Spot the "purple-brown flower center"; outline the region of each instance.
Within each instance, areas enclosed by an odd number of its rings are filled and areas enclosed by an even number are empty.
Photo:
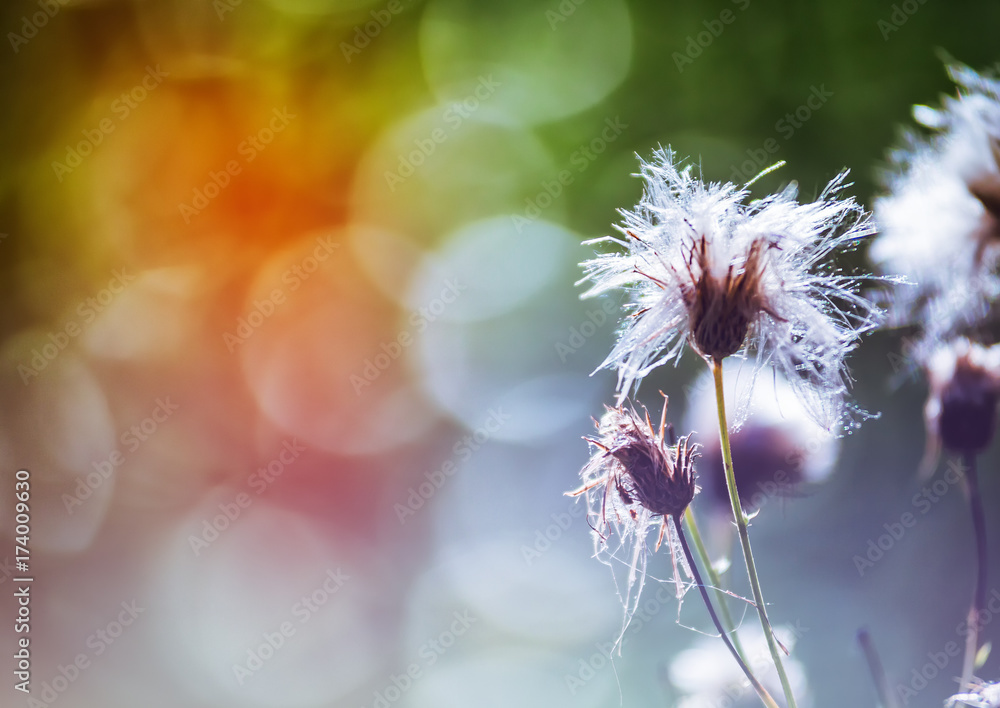
[[[681,291],[690,321],[690,339],[696,350],[708,359],[719,361],[735,353],[742,347],[750,327],[761,311],[766,310],[766,302],[761,289],[762,271],[764,264],[765,241],[758,239],[752,243],[742,264],[730,263],[722,277],[714,275],[706,237],[701,235],[691,246],[685,263],[690,282],[682,282]]]

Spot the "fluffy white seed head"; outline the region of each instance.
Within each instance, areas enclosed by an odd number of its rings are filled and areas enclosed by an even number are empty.
[[[874,241],[869,255],[883,273],[909,281],[895,288],[889,322],[895,326],[916,325],[923,331],[916,357],[923,361],[938,342],[977,329],[989,314],[989,306],[1000,297],[1000,279],[997,274],[1000,256],[1000,82],[978,74],[965,66],[949,66],[948,72],[960,89],[955,97],[945,97],[939,110],[917,105],[913,112],[916,121],[932,131],[930,138],[913,132],[906,133],[903,146],[890,154],[892,168],[884,178],[889,192],[874,203],[880,234]]]
[[[678,359],[687,343],[707,359],[718,361],[733,354],[754,359],[752,372],[769,363],[783,373],[803,401],[810,416],[824,427],[846,429],[860,416],[845,400],[849,382],[844,360],[861,333],[876,326],[878,308],[857,293],[863,279],[837,271],[828,261],[834,251],[852,246],[874,230],[866,213],[852,198],[841,198],[847,173],[836,176],[813,203],[799,203],[794,183],[780,193],[746,203],[748,191],[733,184],[704,183],[690,165],[677,166],[673,150],[660,148],[649,163],[640,162],[645,191],[635,210],[621,212],[620,236],[607,236],[590,243],[609,243],[618,247],[582,264],[591,286],[585,297],[623,288],[630,296],[630,312],[620,331],[618,342],[601,367],[617,368],[620,401],[655,367]],[[743,419],[747,401],[737,401],[737,419]]]

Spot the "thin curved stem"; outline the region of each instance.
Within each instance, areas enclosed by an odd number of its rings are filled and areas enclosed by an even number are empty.
[[[684,519],[696,550],[701,561],[706,570],[716,595],[725,629],[729,635],[740,657],[746,660],[746,656],[737,632],[735,630],[735,624],[729,610],[725,594],[721,589],[721,580],[712,563],[704,544],[693,513],[692,507],[689,505],[684,514]]]
[[[898,708],[898,703],[889,683],[883,665],[869,633],[867,629],[863,628],[857,633],[857,639],[861,647],[870,670],[882,708]]]
[[[965,690],[970,684],[975,667],[975,659],[979,649],[979,618],[986,604],[987,588],[987,572],[988,560],[986,539],[985,516],[979,486],[975,452],[967,452],[963,457],[965,464],[965,473],[976,548],[976,565],[974,591],[967,621],[968,626],[960,689]]]
[[[682,527],[681,519],[678,514],[674,519],[678,537],[697,585],[710,615],[725,644],[730,651],[762,701],[769,708],[779,708],[777,703],[751,671],[738,651],[730,640],[728,634],[722,625],[711,602],[708,592],[699,572],[696,561],[692,554]]]
[[[715,360],[710,363],[714,377],[719,423],[720,438],[724,463],[726,482],[733,513],[737,524],[741,546],[757,611],[770,653],[780,679],[787,703],[789,708],[797,708],[789,680],[785,671],[771,626],[768,619],[751,549],[747,524],[748,520],[742,508],[739,498],[732,459],[725,404],[723,381],[723,369],[721,360]]]

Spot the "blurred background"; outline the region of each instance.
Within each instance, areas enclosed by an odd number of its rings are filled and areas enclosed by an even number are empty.
[[[596,560],[582,506],[562,494],[576,484],[595,417],[612,398],[614,374],[594,371],[613,341],[620,300],[579,300],[579,263],[641,192],[635,161],[663,143],[701,163],[706,179],[745,181],[780,159],[789,163],[753,186],[762,195],[795,179],[810,199],[842,168],[851,167],[855,196],[870,206],[886,156],[915,103],[935,104],[950,86],[937,50],[979,69],[995,64],[1000,5],[984,2],[767,4],[756,0],[674,3],[639,0],[106,0],[13,0],[0,8],[2,111],[0,182],[0,459],[3,706],[368,707],[734,705],[740,690],[696,700],[684,696],[730,674],[702,635],[711,628],[696,593],[680,602],[652,577],[619,652],[608,658],[624,615],[610,570]],[[960,657],[925,670],[958,636],[972,590],[971,526],[961,486],[915,476],[923,451],[923,382],[893,375],[906,367],[906,337],[879,332],[851,357],[859,403],[882,414],[845,440],[829,481],[799,498],[769,497],[752,525],[756,555],[773,621],[789,628],[805,706],[876,706],[877,699],[854,635],[867,626],[908,706],[936,706],[955,690]],[[31,474],[31,694],[14,691],[14,471]],[[671,396],[669,420],[680,423],[703,365],[690,355],[646,380],[642,399],[658,412],[660,387]],[[1000,553],[996,453],[987,454],[982,474],[992,557]],[[651,577],[671,575],[668,552],[651,560]],[[712,519],[711,495],[696,499],[698,515]],[[996,653],[979,673],[1000,679]],[[906,512],[917,524],[888,538]],[[741,572],[729,580],[747,594]]]

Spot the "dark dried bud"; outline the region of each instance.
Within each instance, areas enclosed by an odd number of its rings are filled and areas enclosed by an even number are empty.
[[[961,339],[939,349],[930,359],[927,369],[930,390],[925,412],[929,435],[939,440],[943,447],[953,452],[974,454],[983,451],[991,443],[996,425],[997,404],[1000,400],[1000,350],[996,347],[987,348]]]
[[[631,483],[632,495],[640,505],[657,515],[674,516],[682,514],[693,499],[696,492],[693,467],[694,446],[689,443],[687,435],[680,439],[675,447],[669,450],[662,450],[649,439],[636,440],[612,453],[622,465],[627,478],[626,487]]]
[[[599,449],[596,459],[601,466],[609,465],[602,480],[611,487],[625,506],[639,505],[655,515],[678,516],[683,513],[698,491],[695,481],[694,462],[697,446],[690,443],[687,436],[680,438],[676,445],[667,445],[665,441],[666,425],[662,418],[658,432],[649,420],[648,413],[642,418],[634,409],[610,408],[598,425],[599,439],[589,439]],[[589,468],[595,464],[593,459]]]

